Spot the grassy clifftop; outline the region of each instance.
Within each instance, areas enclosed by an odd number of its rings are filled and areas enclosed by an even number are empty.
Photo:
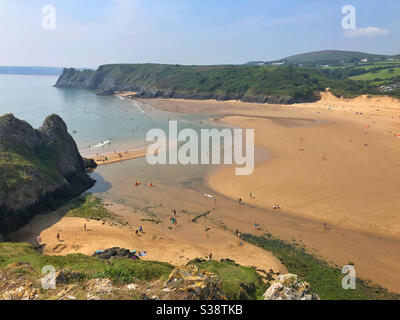
[[[79,71],[72,69],[65,69],[55,85],[57,87],[67,87],[91,89],[97,90],[132,91],[138,92],[139,97],[164,97],[225,100],[232,99],[255,102],[291,103],[305,101],[313,101],[318,99],[318,92],[322,90],[330,83],[331,79],[315,70],[299,68],[290,66],[285,67],[271,66],[192,66],[149,64],[117,64],[100,66],[96,71]]]
[[[116,91],[130,91],[137,92],[135,96],[141,98],[155,98],[160,97],[169,98],[230,100],[239,100],[247,102],[286,104],[317,101],[320,97],[319,93],[329,87],[336,96],[352,97],[363,94],[388,94],[399,97],[398,91],[389,93],[380,91],[379,86],[383,84],[390,84],[397,79],[395,72],[390,73],[390,78],[385,82],[373,82],[368,78],[363,81],[355,81],[360,79],[351,77],[368,71],[359,70],[357,65],[347,68],[322,68],[302,67],[291,65],[230,65],[208,66],[193,66],[150,64],[113,64],[100,66],[96,71],[86,70],[65,69],[54,86],[62,88],[79,88],[97,90],[102,94],[112,94]]]

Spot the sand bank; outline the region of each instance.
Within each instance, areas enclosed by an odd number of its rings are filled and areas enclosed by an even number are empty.
[[[139,150],[134,150],[122,152],[115,152],[102,155],[94,156],[95,155],[86,156],[86,158],[93,159],[96,163],[99,166],[104,165],[121,162],[123,161],[135,159],[143,157],[145,157],[147,153],[147,149],[143,149]]]

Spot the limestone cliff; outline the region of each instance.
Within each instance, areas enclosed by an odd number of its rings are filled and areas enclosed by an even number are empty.
[[[42,126],[35,130],[26,122],[18,119],[10,113],[0,117],[0,232],[6,232],[11,231],[27,222],[36,211],[55,200],[66,198],[79,194],[91,187],[95,182],[85,173],[85,163],[80,155],[75,142],[68,132],[67,127],[63,120],[58,115],[52,115],[46,118]]]

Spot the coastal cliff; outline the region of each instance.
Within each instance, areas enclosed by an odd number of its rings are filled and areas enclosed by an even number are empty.
[[[86,70],[80,71],[72,68],[64,69],[54,86],[60,88],[77,88],[94,90],[103,95],[110,95],[117,91],[128,91],[137,92],[131,97],[144,98],[173,98],[192,99],[239,100],[245,102],[289,104],[301,102],[310,102],[320,100],[319,91],[324,91],[324,86],[320,84],[321,75],[315,71],[292,67],[283,67],[223,66],[192,66],[149,64],[116,64],[114,65],[102,65],[96,70]]]
[[[12,231],[27,222],[32,216],[37,211],[53,201],[77,195],[94,185],[94,181],[85,173],[85,167],[88,165],[80,155],[75,142],[68,132],[66,124],[60,117],[54,114],[46,118],[42,126],[38,129],[34,129],[27,122],[17,119],[13,114],[7,114],[0,117],[0,233]]]

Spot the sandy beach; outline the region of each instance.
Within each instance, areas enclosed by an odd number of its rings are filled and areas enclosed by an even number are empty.
[[[145,157],[147,153],[147,149],[144,149],[140,150],[128,150],[124,152],[115,152],[99,155],[92,155],[86,156],[86,158],[94,160],[98,166],[110,164],[139,158],[144,157]]]
[[[151,103],[170,111],[185,112],[207,112],[214,110],[224,116],[220,121],[239,127],[255,129],[255,143],[271,152],[271,159],[256,166],[255,174],[248,176],[235,176],[232,168],[224,168],[215,172],[208,180],[213,189],[235,200],[241,197],[245,199],[251,191],[255,197],[250,201],[254,205],[269,209],[277,202],[286,213],[315,219],[346,228],[374,233],[378,235],[400,239],[400,217],[397,209],[400,205],[400,192],[397,187],[400,181],[399,165],[397,160],[400,155],[400,140],[395,136],[400,130],[400,102],[386,97],[371,98],[361,97],[354,99],[337,99],[329,93],[323,93],[321,100],[315,103],[285,106],[257,105],[235,102],[195,101],[183,102],[178,100],[168,103],[160,99]],[[226,184],[228,178],[230,183]]]
[[[346,99],[337,99],[329,93],[322,93],[322,99],[315,103],[284,106],[280,105],[251,104],[232,101],[191,101],[175,99],[145,99],[139,100],[167,111],[187,113],[201,113],[216,114],[215,119],[242,128],[255,128],[255,145],[268,149],[271,155],[268,161],[257,164],[253,176],[235,176],[233,167],[218,168],[206,181],[212,190],[236,202],[240,196],[249,206],[240,213],[224,209],[224,219],[248,232],[253,232],[249,218],[261,223],[274,235],[288,240],[295,239],[302,242],[311,251],[315,250],[325,260],[340,265],[356,261],[358,275],[377,282],[394,291],[400,291],[400,217],[397,211],[400,201],[397,187],[400,181],[398,159],[400,151],[400,141],[396,136],[400,123],[400,102],[386,97]],[[282,208],[277,211],[271,209],[276,202]],[[254,198],[248,197],[251,191]],[[326,230],[322,223],[328,224]]]
[[[36,246],[36,237],[41,236],[43,245],[42,253],[48,255],[63,255],[75,253],[90,255],[97,251],[117,246],[133,250],[146,251],[147,255],[141,259],[167,262],[177,266],[185,265],[189,261],[195,258],[206,259],[211,252],[214,260],[231,259],[242,265],[255,267],[268,272],[270,268],[276,272],[286,272],[286,268],[270,253],[255,246],[246,243],[239,247],[239,239],[231,233],[225,231],[220,227],[216,226],[205,232],[202,224],[196,225],[178,217],[180,226],[171,230],[164,226],[169,225],[167,220],[158,225],[148,221],[141,221],[146,216],[142,211],[132,214],[132,210],[126,206],[109,202],[105,205],[112,212],[124,218],[128,225],[98,221],[74,217],[65,217],[63,212],[56,212],[35,216],[30,223],[10,236],[13,241],[28,242]],[[192,241],[185,241],[185,230],[189,230],[192,235]],[[135,231],[141,225],[145,231],[136,235]],[[55,236],[60,233],[60,242]],[[88,230],[83,229],[85,223]]]

